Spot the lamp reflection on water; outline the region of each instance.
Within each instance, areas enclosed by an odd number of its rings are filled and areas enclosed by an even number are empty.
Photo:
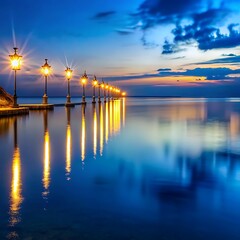
[[[97,117],[96,108],[94,104],[93,109],[93,148],[94,158],[96,158],[97,150]]]
[[[109,104],[107,101],[105,104],[105,140],[106,144],[108,142],[109,130],[109,115],[108,110],[109,112],[108,108]]]
[[[124,96],[122,99],[122,114],[123,126],[125,126],[125,120],[126,114],[125,110],[126,106],[126,100]]]
[[[120,108],[121,108],[120,102],[121,101],[118,100],[114,101],[113,114],[114,115],[113,118],[113,133],[116,134],[120,131],[121,127],[121,114],[120,110],[121,112]]]
[[[66,138],[66,166],[65,168],[66,172],[66,176],[69,176],[70,175],[71,169],[71,152],[72,144],[71,127],[71,122],[70,124],[71,118],[71,109],[67,107],[66,109],[67,113],[67,121]],[[70,178],[68,177],[67,180],[70,180]]]
[[[104,137],[104,130],[103,115],[103,109],[100,103],[99,105],[99,114],[100,128],[99,127],[100,135],[100,155],[102,156],[103,151]]]
[[[48,198],[47,197],[49,193],[50,180],[50,138],[48,128],[48,111],[46,110],[45,109],[43,113],[44,131],[44,150],[43,169],[43,179],[42,179],[44,190],[42,194],[44,198]]]
[[[81,158],[83,162],[85,159],[85,153],[86,137],[86,130],[85,115],[85,105],[82,105],[82,117],[81,132]]]
[[[12,180],[11,184],[10,201],[10,226],[14,226],[21,221],[19,213],[23,199],[22,194],[22,188],[21,169],[21,165],[20,150],[18,146],[17,137],[17,120],[15,117],[14,122],[14,149],[12,167]]]
[[[113,132],[113,105],[112,107],[113,102],[109,102],[109,135],[111,136]]]

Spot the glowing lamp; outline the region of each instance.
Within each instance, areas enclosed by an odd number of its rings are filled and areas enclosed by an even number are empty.
[[[98,79],[97,81],[96,77],[95,75],[92,83],[94,87],[96,87],[98,83]]]
[[[49,75],[51,71],[51,67],[48,63],[48,59],[45,59],[45,63],[42,67],[42,72],[45,77],[49,76]]]
[[[67,80],[70,80],[72,76],[73,70],[71,70],[68,66],[65,71],[65,73]]]
[[[9,55],[10,59],[10,63],[11,63],[12,70],[20,70],[21,64],[22,56],[18,55],[17,50],[18,52],[18,48],[12,48],[14,49],[14,53],[13,55]]]

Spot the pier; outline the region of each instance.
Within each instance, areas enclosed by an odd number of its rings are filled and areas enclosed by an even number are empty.
[[[25,107],[20,107],[18,108],[0,108],[0,117],[6,117],[10,116],[19,115],[29,114],[29,108]]]

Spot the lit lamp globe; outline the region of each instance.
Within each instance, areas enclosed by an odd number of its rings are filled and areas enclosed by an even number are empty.
[[[20,70],[22,61],[22,56],[21,56],[16,52],[18,52],[18,48],[14,47],[16,48],[12,48],[14,49],[14,54],[10,55],[9,55],[11,67],[14,72],[14,91],[13,102],[14,100],[13,104],[13,107],[17,108],[18,107],[17,100],[17,87],[16,80],[17,70]]]
[[[95,91],[97,84],[98,86],[98,81],[95,75],[94,74],[94,78],[92,82],[93,88],[93,94],[92,103],[95,104],[96,102]]]
[[[87,82],[88,78],[87,73],[86,75],[86,71],[85,71],[81,78],[81,82],[83,91],[82,96],[82,104],[86,104],[86,102],[85,97],[86,99],[85,94],[85,86]]]
[[[42,67],[42,73],[44,76],[45,80],[44,91],[43,100],[43,104],[48,104],[47,88],[47,84],[48,76],[50,75],[51,71],[51,67],[48,63],[48,59],[45,59],[45,62],[43,66]]]

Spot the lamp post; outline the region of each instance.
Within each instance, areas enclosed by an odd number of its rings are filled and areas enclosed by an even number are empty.
[[[45,78],[44,94],[43,97],[43,104],[48,104],[47,88],[47,80],[51,70],[51,66],[48,63],[48,59],[45,59],[45,63],[42,67],[42,72]]]
[[[99,83],[98,86],[98,103],[101,103],[101,97],[100,93],[101,83]]]
[[[111,85],[109,89],[111,96],[109,96],[109,100],[111,100],[111,97],[113,100],[113,93],[114,89]]]
[[[108,82],[105,86],[106,91],[106,95],[108,95],[105,97],[109,99],[109,87]]]
[[[103,91],[104,95],[103,93],[104,97],[104,103],[106,103],[106,94],[104,81],[103,80],[101,86],[103,90]]]
[[[94,74],[94,78],[92,82],[93,88],[93,96],[92,103],[95,104],[96,103],[95,96],[95,89],[98,84],[98,82],[95,75]]]
[[[71,70],[68,66],[65,71],[65,73],[67,80],[68,84],[66,85],[68,86],[67,90],[68,88],[67,93],[67,99],[66,106],[71,105],[71,101],[70,90],[70,81],[72,76],[73,70]]]
[[[13,55],[9,55],[12,69],[14,72],[14,94],[13,98],[14,102],[13,103],[13,107],[16,108],[18,107],[17,100],[17,91],[16,87],[17,89],[16,80],[17,70],[20,70],[21,64],[21,62],[22,56],[18,55],[17,50],[18,52],[18,48],[14,47],[13,50],[14,48],[14,53]]]
[[[85,97],[85,86],[87,82],[88,77],[86,73],[86,71],[85,71],[81,78],[82,88],[83,88],[82,99],[82,104],[86,104]]]

